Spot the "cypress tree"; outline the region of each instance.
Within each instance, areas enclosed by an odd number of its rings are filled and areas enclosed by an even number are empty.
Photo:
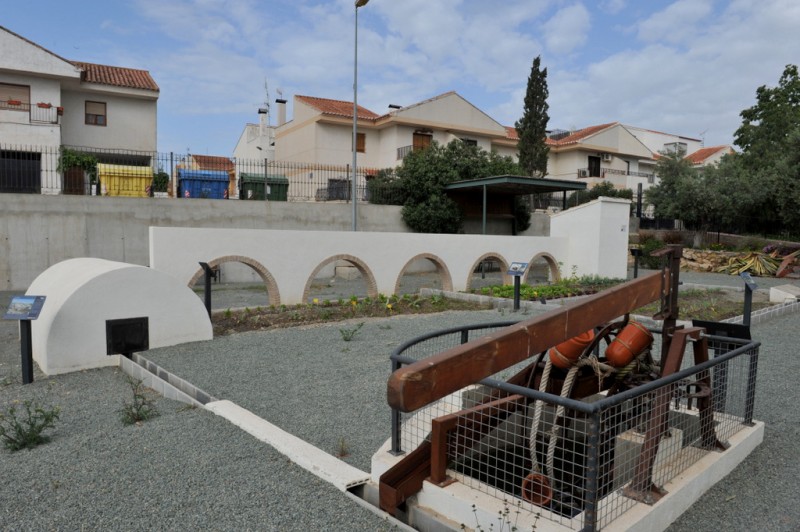
[[[533,60],[530,74],[528,78],[523,114],[522,118],[514,124],[519,137],[518,148],[519,165],[527,175],[534,177],[544,177],[547,172],[547,163],[549,148],[545,143],[547,126],[549,119],[547,98],[549,94],[547,83],[547,68],[541,68],[540,55]]]

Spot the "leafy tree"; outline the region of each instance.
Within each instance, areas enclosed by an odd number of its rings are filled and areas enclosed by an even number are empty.
[[[533,60],[530,74],[528,78],[523,114],[522,118],[514,124],[519,137],[518,148],[519,164],[525,175],[536,177],[542,177],[546,175],[549,148],[546,144],[546,131],[549,119],[547,98],[549,94],[547,83],[547,68],[541,68],[540,55]]]
[[[785,153],[791,142],[791,135],[800,125],[800,78],[797,65],[787,65],[780,79],[777,87],[771,88],[764,85],[756,90],[756,105],[739,113],[743,120],[742,124],[735,133],[735,143],[742,151],[742,164],[752,170],[759,170],[765,167],[774,167],[776,163],[776,156]]]
[[[700,246],[703,235],[710,227],[712,221],[718,219],[720,214],[719,192],[710,188],[712,181],[706,177],[706,172],[698,172],[679,150],[674,152],[662,152],[657,164],[656,172],[660,180],[659,184],[647,190],[645,194],[646,201],[654,205],[656,217],[681,219],[688,227],[695,229],[695,245]]]
[[[416,232],[439,233],[458,233],[462,226],[462,216],[457,204],[445,194],[444,187],[448,184],[456,181],[476,179],[496,175],[519,174],[519,166],[509,157],[504,157],[492,152],[488,152],[476,146],[468,145],[457,139],[444,146],[434,142],[424,150],[415,151],[407,155],[396,172],[401,188],[400,192],[405,201],[402,212],[402,216],[407,225]],[[529,227],[529,213],[520,211],[517,221],[517,229],[521,231]]]
[[[569,196],[567,203],[571,207],[587,203],[602,196],[607,197],[615,197],[633,200],[633,191],[630,189],[616,189],[612,183],[606,181],[599,183],[590,189],[578,191]]]
[[[656,215],[681,219],[690,227],[701,233],[712,227],[735,232],[776,232],[796,229],[800,223],[800,79],[797,66],[787,65],[776,87],[760,86],[756,92],[756,104],[740,113],[744,121],[735,133],[735,143],[742,151],[736,154],[725,156],[718,166],[710,166],[696,170],[678,154],[664,154],[659,160],[657,171],[661,183],[647,191],[647,202],[655,204]]]

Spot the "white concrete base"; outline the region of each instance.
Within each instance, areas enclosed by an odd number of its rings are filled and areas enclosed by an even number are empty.
[[[789,303],[798,301],[800,298],[800,286],[788,284],[770,288],[770,303]]]
[[[763,440],[764,426],[763,422],[755,422],[753,427],[745,427],[729,439],[730,448],[723,452],[709,452],[690,467],[664,486],[668,494],[652,506],[642,503],[634,503],[631,508],[608,523],[603,517],[603,506],[614,502],[609,499],[623,497],[617,490],[601,501],[599,529],[606,531],[640,531],[655,532],[664,530],[694,503],[704,493],[728,474],[748,456]],[[446,487],[440,487],[425,481],[421,491],[406,503],[434,510],[448,520],[474,528],[477,522],[484,529],[488,529],[491,524],[496,530],[501,523],[497,521],[499,513],[509,509],[513,515],[516,509],[516,499],[504,505],[502,493],[498,493],[498,497],[487,495],[460,482],[456,482]],[[529,530],[535,525],[535,530],[557,532],[583,529],[583,513],[569,519],[521,501],[520,506],[521,511],[515,527],[520,530]],[[372,459],[374,480],[401,458],[388,454],[389,445],[388,441]],[[535,518],[536,513],[541,513],[540,519]]]
[[[343,491],[365,483],[370,479],[368,474],[338,459],[299,438],[290,434],[232,402],[227,400],[222,400],[208,403],[205,407],[216,414],[226,419],[263,442],[267,443],[301,467]]]

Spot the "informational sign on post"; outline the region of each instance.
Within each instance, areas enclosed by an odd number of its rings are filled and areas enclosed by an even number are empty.
[[[34,296],[25,295],[21,296],[14,296],[5,314],[3,319],[10,320],[34,320],[38,318],[45,300],[45,296]]]
[[[23,385],[33,383],[33,367],[31,333],[31,321],[36,320],[39,316],[47,296],[22,295],[13,297],[3,319],[20,321],[21,359]]]
[[[510,275],[519,277],[523,276],[529,264],[525,262],[512,262],[510,266],[507,274]]]
[[[516,311],[520,309],[520,279],[523,277],[528,266],[528,262],[512,262],[510,266],[507,274],[514,277],[514,291],[513,310]]]

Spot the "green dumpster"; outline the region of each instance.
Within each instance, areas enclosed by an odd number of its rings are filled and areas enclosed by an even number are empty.
[[[240,199],[249,200],[264,200],[265,174],[240,173],[240,180],[241,186]],[[266,175],[267,195],[268,201],[287,201],[289,181],[284,175]]]

